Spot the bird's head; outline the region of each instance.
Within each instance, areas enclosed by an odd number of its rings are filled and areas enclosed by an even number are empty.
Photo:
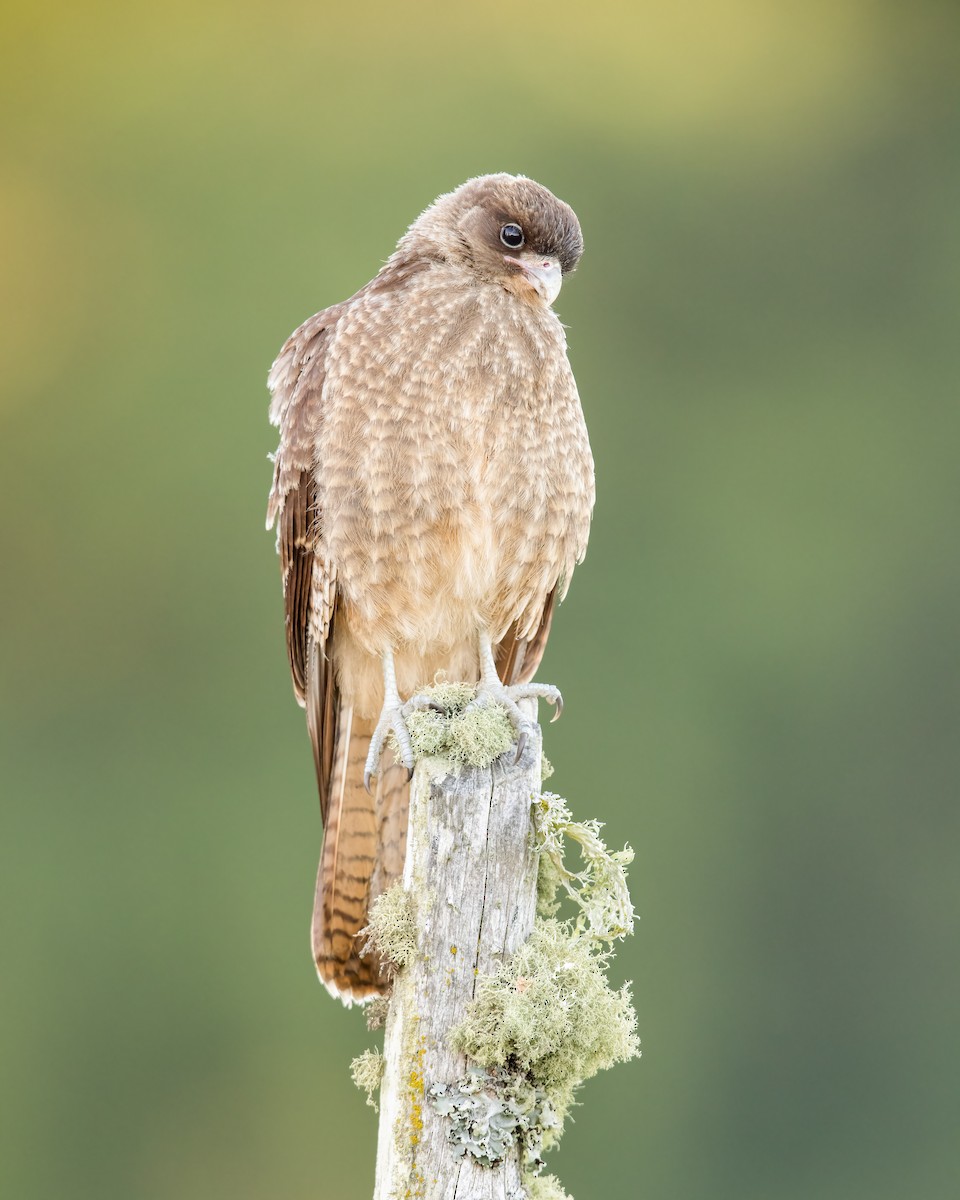
[[[562,278],[574,270],[582,254],[583,242],[579,222],[573,210],[544,187],[527,177],[498,174],[476,177],[438,199],[415,221],[399,244],[399,250],[461,266],[485,282],[494,282],[530,301],[552,304],[560,290]]]

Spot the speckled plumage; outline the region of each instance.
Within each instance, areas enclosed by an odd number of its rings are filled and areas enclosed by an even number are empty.
[[[271,420],[281,428],[267,526],[276,520],[284,581],[288,648],[297,698],[305,705],[316,759],[325,831],[314,924],[314,948],[321,979],[345,1000],[362,999],[383,989],[378,962],[358,957],[356,937],[369,903],[402,869],[406,813],[406,769],[385,759],[373,798],[363,790],[361,760],[385,696],[380,657],[392,650],[400,694],[409,697],[442,671],[448,679],[477,680],[479,635],[492,637],[503,682],[529,681],[541,657],[553,609],[585,551],[594,495],[592,456],[561,324],[536,287],[551,263],[572,271],[582,248],[575,214],[544,188],[522,177],[499,175],[472,180],[433,204],[411,227],[377,277],[350,299],[309,319],[284,345],[270,373]],[[517,256],[505,252],[500,233],[507,221],[523,227],[525,241]]]

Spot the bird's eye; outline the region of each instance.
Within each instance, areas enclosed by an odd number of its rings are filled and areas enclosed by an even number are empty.
[[[500,240],[507,247],[515,249],[523,245],[524,239],[524,235],[520,226],[514,223],[508,223],[503,226],[500,231]]]

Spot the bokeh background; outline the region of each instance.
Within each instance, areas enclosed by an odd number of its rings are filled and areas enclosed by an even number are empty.
[[[19,3],[5,6],[0,44],[0,488],[0,821],[0,1194],[22,1200],[362,1199],[371,1195],[376,1121],[348,1080],[349,1059],[375,1037],[315,984],[306,938],[320,831],[308,745],[285,667],[277,561],[262,522],[275,436],[266,421],[265,370],[297,323],[366,282],[425,204],[474,173],[510,169],[539,178],[578,209],[588,250],[559,302],[595,448],[600,492],[589,556],[559,617],[541,676],[562,686],[568,710],[546,735],[558,792],[638,851],[631,882],[642,921],[614,970],[634,983],[645,1057],[592,1081],[551,1168],[578,1200],[897,1200],[958,1195],[958,607],[960,216],[960,20],[951,3],[866,0],[490,3]]]

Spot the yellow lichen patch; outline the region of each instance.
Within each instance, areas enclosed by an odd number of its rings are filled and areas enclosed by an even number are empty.
[[[423,1133],[424,1062],[426,1051],[426,1038],[419,1033],[420,1018],[412,1013],[404,1020],[398,1072],[400,1101],[393,1129],[395,1158],[390,1195],[398,1197],[422,1197],[424,1193],[423,1173],[416,1160]],[[404,1008],[409,998],[404,993],[403,979],[401,975],[399,1002],[395,995],[394,1001]]]
[[[420,1200],[425,1194],[424,1188],[425,1178],[422,1172],[419,1168],[414,1167],[411,1172],[410,1179],[411,1184],[404,1193],[404,1200]]]
[[[404,1102],[394,1129],[395,1144],[399,1153],[391,1195],[403,1196],[405,1200],[414,1200],[425,1195],[423,1173],[416,1160],[423,1133],[424,1075],[424,1062],[426,1051],[426,1039],[415,1032],[419,1024],[418,1017],[412,1017],[404,1035],[402,1059],[405,1065],[402,1072]]]
[[[423,1111],[424,1079],[423,1062],[425,1054],[425,1040],[421,1038],[420,1043],[413,1056],[413,1065],[408,1076],[408,1096],[410,1108],[409,1124],[410,1130],[410,1145],[415,1150],[421,1139],[423,1127]]]

